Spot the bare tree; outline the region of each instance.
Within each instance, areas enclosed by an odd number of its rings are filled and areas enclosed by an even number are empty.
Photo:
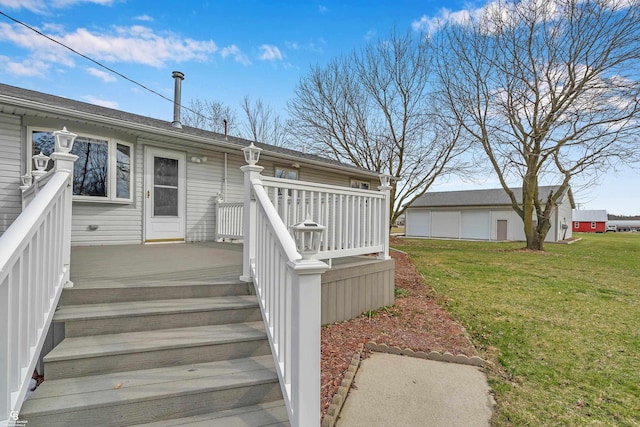
[[[261,99],[257,99],[254,103],[247,95],[243,99],[241,107],[245,114],[246,122],[243,123],[242,130],[242,135],[256,142],[261,142],[277,146],[286,146],[289,142],[289,138],[286,121],[282,120],[280,116],[268,105],[264,103]]]
[[[574,177],[589,181],[621,162],[633,162],[638,160],[638,145],[640,85],[638,79],[640,52],[640,5],[638,0],[560,0],[542,1],[528,0],[512,2],[497,0],[466,21],[440,29],[434,39],[438,49],[437,73],[442,87],[442,98],[464,129],[466,137],[484,151],[518,215],[523,219],[528,249],[543,250],[545,238],[551,226],[552,211]],[[543,195],[537,191],[542,183],[560,184],[557,192]],[[513,189],[507,182],[522,181],[522,204],[518,203]]]
[[[363,49],[333,61],[325,67],[314,66],[307,76],[301,80],[289,105],[293,133],[300,143],[315,152],[356,166],[390,175],[395,178],[392,190],[392,223],[403,213],[406,205],[424,193],[438,176],[458,170],[459,164],[455,161],[465,148],[456,144],[460,129],[432,104],[433,99],[430,95],[430,68],[432,60],[426,39],[414,33],[397,34],[394,30],[389,38],[367,45]]]
[[[237,117],[235,111],[221,102],[196,99],[191,100],[188,107],[182,109],[182,123],[188,126],[220,133],[225,133],[225,122],[227,133],[234,133],[237,126]]]

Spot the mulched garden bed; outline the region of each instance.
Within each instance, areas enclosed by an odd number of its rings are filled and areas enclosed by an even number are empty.
[[[354,354],[358,351],[359,345],[370,341],[424,352],[435,351],[442,353],[463,354],[470,357],[477,354],[464,328],[451,317],[437,302],[433,289],[426,285],[421,276],[405,254],[393,250],[391,254],[395,261],[395,274],[396,298],[393,306],[380,309],[351,320],[323,327],[321,334],[321,409],[324,416],[341,382]],[[367,357],[368,352],[365,348],[362,358]]]

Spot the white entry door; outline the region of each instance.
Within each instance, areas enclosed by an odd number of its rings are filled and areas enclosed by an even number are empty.
[[[185,233],[186,201],[185,193],[186,177],[186,154],[157,148],[145,147],[145,183],[144,188],[145,210],[145,243],[184,241]]]

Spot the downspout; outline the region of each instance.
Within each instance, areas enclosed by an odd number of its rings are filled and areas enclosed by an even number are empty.
[[[228,159],[227,157],[228,155],[225,151],[224,156],[224,167],[223,186],[223,194],[226,199],[227,195],[227,183],[228,179],[227,172],[228,163]]]

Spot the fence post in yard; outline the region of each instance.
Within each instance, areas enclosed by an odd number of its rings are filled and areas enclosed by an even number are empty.
[[[392,188],[390,182],[392,178],[388,175],[382,174],[384,175],[380,175],[380,180],[381,184],[378,188],[384,195],[382,218],[380,222],[380,230],[382,242],[384,247],[383,252],[378,253],[378,259],[390,259],[389,252],[390,217],[390,212],[391,206],[390,202],[391,188]]]
[[[242,276],[240,276],[240,281],[249,282],[252,280],[251,275],[251,263],[255,258],[256,208],[255,196],[253,194],[253,187],[252,180],[260,178],[260,174],[264,168],[260,166],[256,165],[262,150],[251,143],[251,145],[242,149],[247,164],[240,168],[244,175],[244,198],[243,221],[243,267]]]
[[[63,282],[65,287],[72,287],[73,285],[70,279],[70,264],[72,217],[73,171],[74,173],[74,163],[79,157],[71,153],[75,139],[77,135],[70,132],[64,127],[62,131],[57,131],[53,132],[55,143],[55,151],[51,154],[51,158],[54,162],[54,169],[57,171],[64,171],[69,173],[69,179],[67,184],[67,188],[64,193],[64,222],[62,226],[63,270],[64,278]]]

